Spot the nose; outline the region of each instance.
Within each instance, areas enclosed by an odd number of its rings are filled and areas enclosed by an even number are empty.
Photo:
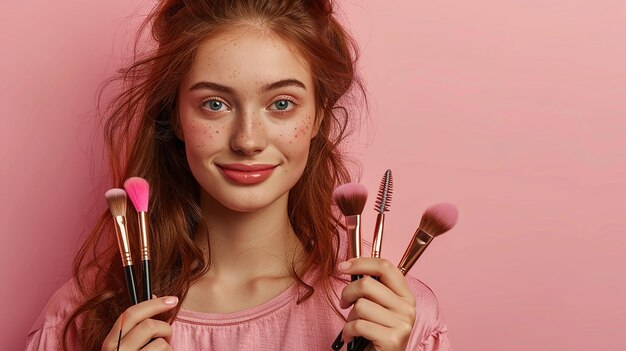
[[[231,137],[231,149],[238,153],[250,156],[259,153],[265,149],[267,140],[267,131],[265,126],[259,113],[251,112],[243,112],[236,116]]]

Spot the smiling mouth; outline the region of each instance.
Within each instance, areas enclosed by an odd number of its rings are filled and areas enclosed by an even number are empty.
[[[266,164],[255,164],[251,165],[239,164],[229,164],[221,165],[217,164],[218,167],[226,177],[228,179],[235,183],[243,185],[252,185],[260,183],[270,177],[273,171],[278,165]]]

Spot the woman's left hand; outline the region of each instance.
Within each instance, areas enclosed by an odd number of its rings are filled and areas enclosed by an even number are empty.
[[[343,329],[343,338],[346,343],[356,336],[362,336],[369,340],[375,351],[402,351],[406,349],[416,316],[415,306],[416,306],[415,298],[410,290],[405,277],[390,261],[379,258],[363,257],[353,259],[340,263],[339,268],[343,273],[351,275],[363,275],[364,277],[347,285],[343,290],[340,305],[343,308],[353,307],[347,318],[347,322]],[[378,281],[370,276],[380,277]]]

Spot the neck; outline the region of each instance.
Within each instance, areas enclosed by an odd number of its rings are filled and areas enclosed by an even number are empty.
[[[300,256],[302,246],[297,238],[289,220],[287,208],[288,193],[267,207],[251,212],[239,212],[233,211],[223,206],[203,192],[201,200],[201,205],[207,222],[199,226],[196,238],[197,244],[206,249],[206,254],[210,256],[211,267],[208,274],[214,277],[236,277],[236,279],[254,279],[260,277],[284,277],[289,275],[293,265],[297,268],[299,263],[294,259]]]

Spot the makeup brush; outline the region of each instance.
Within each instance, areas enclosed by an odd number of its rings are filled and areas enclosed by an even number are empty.
[[[121,340],[123,330],[125,319],[125,314],[122,314],[121,316],[120,327],[120,331],[118,337],[117,346],[116,351],[119,351]]]
[[[357,258],[361,256],[361,229],[360,218],[367,199],[367,190],[363,185],[356,183],[348,183],[338,186],[333,192],[333,199],[340,210],[345,217],[346,230],[350,241],[350,254],[351,258]],[[352,281],[359,279],[359,276],[353,275]]]
[[[147,215],[149,199],[149,184],[145,179],[138,177],[133,177],[125,180],[124,187],[138,215],[140,247],[140,255],[142,263],[143,293],[143,301],[149,300],[152,297],[150,271],[150,239],[148,235],[148,222]]]
[[[389,168],[385,173],[381,181],[379,190],[375,205],[375,210],[378,212],[372,244],[372,252],[371,256],[379,259],[381,250],[383,236],[384,226],[385,212],[389,211],[393,189],[393,182],[392,173]]]
[[[400,262],[398,268],[405,276],[434,238],[452,229],[456,224],[458,217],[458,210],[453,204],[441,203],[427,208],[422,217],[418,228],[415,233]]]
[[[105,194],[110,211],[114,219],[117,240],[125,272],[126,281],[131,304],[138,304],[135,281],[133,271],[133,266],[126,222],[126,215],[127,197],[126,192],[122,189],[115,188],[107,191]]]
[[[429,207],[423,214],[419,225],[398,266],[403,275],[407,274],[418,259],[435,237],[445,233],[455,226],[458,218],[458,209],[452,204],[443,203]],[[359,338],[357,341],[353,351],[363,351],[370,342],[364,338]]]
[[[357,258],[361,256],[361,231],[360,218],[367,199],[367,190],[363,185],[356,183],[348,183],[338,186],[333,192],[333,200],[337,205],[342,213],[345,217],[346,230],[350,241],[350,257]],[[342,334],[341,331],[333,344],[333,350],[336,346],[340,344],[339,349],[343,346]],[[350,280],[355,281],[362,277],[358,275],[352,275]],[[350,350],[352,343],[347,347]]]

